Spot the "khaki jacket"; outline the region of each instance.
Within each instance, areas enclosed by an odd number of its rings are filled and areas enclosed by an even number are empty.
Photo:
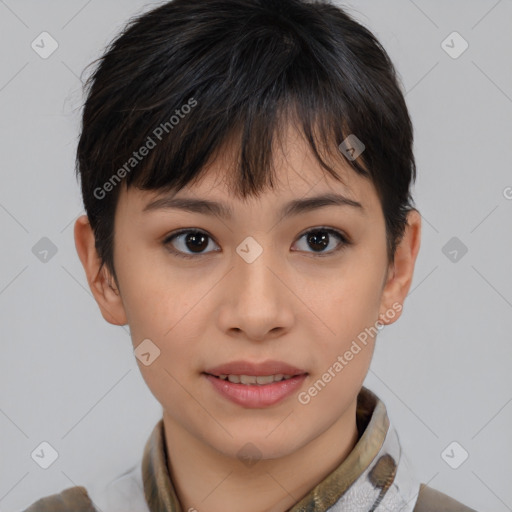
[[[25,512],[98,512],[94,507],[84,487],[79,486],[67,489],[58,494],[40,499],[28,508]],[[465,506],[459,502],[429,487],[422,484],[418,498],[415,506],[412,512],[476,512],[475,510]]]
[[[352,451],[340,465],[287,512],[340,512],[345,511],[378,512],[477,512],[448,496],[417,481],[400,446],[397,435],[388,418],[385,406],[371,391],[363,387],[358,397],[357,422],[360,437]],[[99,491],[88,491],[82,486],[71,487],[57,494],[40,499],[23,512],[183,512],[174,488],[168,469],[163,422],[162,418],[155,427],[145,446],[141,462]]]

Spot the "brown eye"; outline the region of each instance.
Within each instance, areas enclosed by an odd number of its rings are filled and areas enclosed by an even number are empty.
[[[339,231],[329,228],[320,228],[311,229],[301,235],[299,242],[303,239],[305,243],[300,244],[299,250],[307,252],[317,253],[319,255],[327,255],[336,252],[346,246],[350,243],[346,237]]]
[[[330,239],[330,235],[325,231],[314,231],[316,232],[311,232],[307,234],[307,242],[311,248],[315,251],[323,251],[329,245]]]
[[[208,245],[208,237],[202,233],[198,232],[195,232],[184,235],[184,243],[187,248],[194,252],[200,252],[204,250]]]
[[[192,258],[196,255],[206,254],[213,251],[206,251],[213,241],[209,235],[202,231],[188,229],[190,230],[182,230],[167,237],[163,243],[172,253],[185,258]]]

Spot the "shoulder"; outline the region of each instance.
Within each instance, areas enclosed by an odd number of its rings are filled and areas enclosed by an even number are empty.
[[[93,505],[91,500],[85,488],[81,486],[76,486],[74,487],[68,488],[57,494],[45,497],[40,499],[27,508],[22,512],[67,512],[71,510],[75,512],[97,512]]]
[[[140,462],[112,480],[106,485],[92,485],[89,489],[89,496],[97,508],[103,512],[150,512],[145,496],[143,482],[141,462]]]
[[[478,512],[473,509],[466,506],[441,492],[431,488],[424,484],[421,484],[416,504],[413,512]]]
[[[107,483],[93,482],[86,488],[82,486],[77,486],[66,489],[57,494],[41,498],[21,512],[150,512],[144,496],[143,482],[140,463],[139,463]]]

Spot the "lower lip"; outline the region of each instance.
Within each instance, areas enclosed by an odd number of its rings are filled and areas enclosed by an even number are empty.
[[[308,374],[297,375],[289,379],[262,385],[249,385],[236,383],[232,383],[227,380],[223,380],[208,374],[204,374],[214,387],[221,395],[235,403],[242,406],[252,408],[261,408],[275,404],[289,396],[297,390],[302,384]]]

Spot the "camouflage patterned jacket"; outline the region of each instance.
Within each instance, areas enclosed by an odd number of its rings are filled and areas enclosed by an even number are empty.
[[[360,436],[354,448],[340,465],[287,512],[331,512],[354,511],[383,512],[476,512],[457,501],[419,482],[415,477],[408,460],[401,448],[396,431],[390,423],[385,406],[374,393],[363,387],[358,397],[357,424]],[[23,512],[183,512],[168,471],[163,423],[162,418],[157,424],[146,443],[141,461],[125,473],[101,488],[87,490],[82,486],[71,487],[57,494],[40,499]]]

